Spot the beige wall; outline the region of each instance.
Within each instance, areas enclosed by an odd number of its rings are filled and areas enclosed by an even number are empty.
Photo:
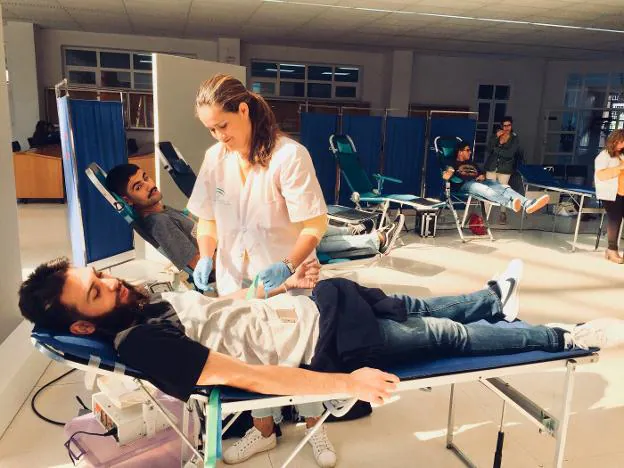
[[[518,58],[506,59],[471,57],[453,57],[416,55],[414,61],[414,67],[411,98],[412,103],[439,105],[464,106],[476,111],[478,84],[494,84],[511,85],[511,95],[507,112],[514,117],[514,129],[518,132],[529,161],[539,156],[534,153],[539,123],[539,115],[544,79],[545,61],[540,59],[524,59]]]

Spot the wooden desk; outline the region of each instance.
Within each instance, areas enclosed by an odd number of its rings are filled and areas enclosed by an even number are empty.
[[[156,180],[155,173],[155,154],[153,153],[146,154],[137,156],[130,156],[128,162],[136,165],[143,169],[150,178],[155,181]]]
[[[63,182],[62,159],[60,156],[60,149],[55,148],[53,149],[41,149],[14,153],[13,158],[17,199],[31,199],[64,201],[64,187]],[[51,154],[43,154],[38,151],[45,151]]]

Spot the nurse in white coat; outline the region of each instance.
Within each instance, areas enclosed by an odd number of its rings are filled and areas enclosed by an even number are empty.
[[[196,97],[196,111],[199,118],[218,142],[207,150],[198,178],[188,204],[188,209],[199,218],[198,229],[198,243],[201,257],[195,269],[194,279],[197,286],[206,289],[208,275],[212,269],[212,257],[218,244],[216,263],[217,290],[221,296],[242,289],[244,280],[252,280],[258,273],[265,289],[271,290],[281,285],[303,261],[315,255],[315,249],[327,227],[327,209],[311,158],[306,148],[279,132],[273,112],[261,96],[247,90],[241,82],[229,75],[217,75],[202,84]]]
[[[194,270],[194,282],[200,289],[206,289],[215,248],[217,289],[220,296],[240,290],[245,283],[258,275],[266,291],[279,287],[286,289],[284,282],[302,262],[315,256],[315,250],[327,227],[327,209],[310,155],[304,147],[279,131],[273,112],[261,96],[247,90],[239,80],[227,75],[217,75],[202,84],[196,97],[196,112],[200,120],[218,142],[207,150],[199,175],[188,204],[188,210],[199,218],[197,234],[200,258]],[[281,411],[277,409],[252,410],[254,425],[244,437],[223,453],[223,460],[229,464],[243,462],[255,454],[272,449],[276,445],[275,425],[281,421]],[[322,426],[309,440],[318,466],[331,467],[337,463],[335,451]],[[321,404],[298,405],[299,414],[305,418],[307,427],[311,428],[324,410]]]

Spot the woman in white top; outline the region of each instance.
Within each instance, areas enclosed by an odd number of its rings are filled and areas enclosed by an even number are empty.
[[[271,108],[261,96],[247,90],[243,84],[232,76],[219,74],[202,83],[196,97],[196,112],[199,119],[218,142],[207,151],[188,205],[188,210],[199,218],[197,236],[200,258],[194,270],[194,282],[201,289],[207,289],[208,276],[212,269],[212,258],[216,248],[216,282],[219,295],[227,295],[243,288],[244,284],[258,276],[266,292],[279,287],[287,291],[285,280],[307,259],[314,259],[316,246],[327,228],[327,209],[311,158],[306,148],[280,132]],[[256,453],[275,447],[274,423],[281,421],[281,411],[253,410],[254,425],[242,439],[224,453],[226,463],[242,462]],[[334,466],[336,462],[335,452],[324,431],[318,431],[310,441],[318,464],[322,466]],[[320,404],[298,405],[299,413],[311,428],[324,410]]]
[[[606,258],[614,263],[623,264],[624,260],[618,251],[618,239],[621,223],[624,216],[624,129],[612,131],[607,140],[605,149],[599,153],[595,160],[595,179],[596,195],[604,204],[608,220],[607,227],[608,247],[606,251]]]

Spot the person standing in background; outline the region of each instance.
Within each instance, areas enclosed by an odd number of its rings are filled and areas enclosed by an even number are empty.
[[[601,200],[607,213],[607,227],[608,247],[605,253],[606,259],[617,264],[624,264],[624,259],[618,252],[618,239],[621,225],[624,214],[624,129],[614,130],[608,137],[605,148],[601,151],[595,159],[595,174],[594,178],[597,198]]]
[[[484,168],[486,172],[486,179],[508,186],[512,174],[516,168],[518,160],[522,158],[518,136],[513,130],[513,120],[511,116],[505,116],[501,123],[501,128],[489,139],[487,147],[487,156]],[[501,224],[506,224],[507,220],[506,211],[506,207],[501,207],[499,222]]]

